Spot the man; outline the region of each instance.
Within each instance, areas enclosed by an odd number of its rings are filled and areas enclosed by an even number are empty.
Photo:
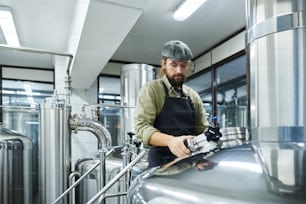
[[[210,126],[205,116],[205,111],[202,105],[202,101],[197,92],[186,86],[184,83],[189,64],[193,56],[188,46],[184,43],[180,41],[169,41],[162,47],[161,77],[146,84],[141,89],[137,100],[135,114],[135,129],[137,138],[142,141],[144,145],[150,147],[148,158],[149,162],[149,168],[162,165],[172,161],[176,158],[190,155],[190,150],[184,145],[184,141],[204,132]]]

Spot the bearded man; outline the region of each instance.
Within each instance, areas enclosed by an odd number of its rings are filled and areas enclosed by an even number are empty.
[[[160,78],[147,83],[140,90],[136,104],[135,115],[135,129],[137,139],[141,141],[145,147],[149,147],[148,159],[150,168],[168,163],[179,157],[183,157],[187,156],[191,153],[184,143],[187,139],[191,139],[196,135],[203,133],[209,126],[203,106],[202,101],[198,93],[184,84],[187,71],[190,63],[193,56],[191,51],[187,45],[181,41],[174,40],[165,43],[161,52],[162,57]]]

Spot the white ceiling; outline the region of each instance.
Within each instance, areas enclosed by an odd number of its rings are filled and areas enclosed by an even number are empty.
[[[110,60],[131,63],[145,63],[159,66],[160,60],[160,49],[167,40],[182,40],[189,45],[196,58],[216,45],[245,27],[245,0],[209,0],[195,13],[185,21],[181,22],[175,21],[172,17],[173,10],[182,1],[178,0],[38,0],[0,0],[0,5],[11,7],[22,47],[40,50],[73,54],[73,62],[71,72],[73,88],[88,88]],[[22,66],[27,66],[43,68],[54,68],[54,57],[47,54],[30,53],[14,49],[10,50],[0,47],[0,64]]]

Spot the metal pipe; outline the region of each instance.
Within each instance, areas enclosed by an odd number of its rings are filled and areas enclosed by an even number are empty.
[[[127,166],[131,161],[131,153],[129,148],[129,144],[126,144],[123,148],[121,155],[122,155],[123,163],[123,167]],[[130,177],[130,173],[126,173],[128,174],[125,174],[123,180],[124,180],[124,184],[123,188],[125,188],[122,190],[126,191],[127,191],[127,190],[129,186]]]
[[[78,172],[72,172],[69,176],[69,186],[71,186],[76,182],[73,182],[73,181],[76,176],[80,176],[80,173]],[[69,203],[71,204],[75,204],[75,191],[71,191],[73,192],[69,195]]]
[[[106,151],[107,150],[104,149],[100,150],[100,165],[101,163],[100,174],[101,175],[100,178],[101,178],[99,182],[99,185],[98,183],[100,190],[104,185],[105,187],[106,179],[106,173],[105,175],[106,169]]]
[[[90,120],[92,119],[77,117],[79,116],[75,115],[74,116],[70,122],[70,125],[71,129],[77,132],[78,131],[87,131],[92,133],[97,137],[98,141],[98,149],[101,149],[111,147],[111,136],[108,130],[102,125],[97,121]],[[103,148],[103,144],[105,145]]]
[[[58,202],[63,198],[73,189],[87,176],[102,163],[98,162],[95,162],[97,163],[95,164],[81,177],[71,186],[55,200],[52,204],[54,204]],[[111,155],[111,152],[112,154],[114,150],[113,148],[111,149],[107,152],[105,156],[106,158]]]
[[[3,145],[4,152],[3,153],[3,165],[4,169],[2,171],[4,175],[3,177],[4,193],[3,201],[4,203],[8,203],[8,187],[7,189],[8,183],[8,170],[7,172],[8,166],[7,149],[7,141],[1,141],[0,139],[0,143],[4,144]]]
[[[0,142],[4,144],[4,151],[3,156],[4,154],[4,174],[7,176],[4,176],[4,198],[3,202],[8,204],[8,190],[7,188],[9,184],[8,178],[8,174],[7,170],[9,166],[8,167],[10,161],[8,161],[8,156],[7,152],[8,148],[8,140],[18,140],[22,142],[23,146],[23,172],[27,172],[28,173],[32,172],[32,159],[31,161],[32,155],[27,151],[29,150],[27,149],[32,149],[32,143],[27,137],[15,135],[9,136],[3,136],[0,138]],[[23,195],[24,203],[26,204],[30,204],[32,201],[32,180],[29,176],[24,173],[23,174]],[[10,134],[13,132],[8,132],[6,133]],[[3,133],[4,132],[6,130],[2,129]],[[27,148],[24,147],[29,147]]]
[[[140,160],[145,156],[147,152],[145,150],[140,153],[140,154],[136,156],[134,160],[133,160],[124,168],[110,181],[90,200],[86,203],[89,204],[90,204],[94,202],[108,190],[124,175],[129,171],[131,167],[132,167]]]
[[[127,194],[127,192],[119,192],[121,193],[110,194],[106,194],[108,195],[104,194],[99,198],[98,202],[99,204],[106,198],[117,197],[122,196],[126,196]]]

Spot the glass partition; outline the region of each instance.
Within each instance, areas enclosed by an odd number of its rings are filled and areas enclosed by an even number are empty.
[[[212,98],[211,75],[211,71],[207,71],[207,72],[201,74],[193,78],[188,80],[186,83],[186,85],[198,92],[203,102],[203,107],[205,108],[208,120],[208,121],[212,121]]]
[[[120,105],[120,99],[121,101],[120,92],[120,77],[114,76],[99,76],[99,104],[113,104]]]
[[[38,104],[40,104],[44,98],[52,96],[54,88],[53,83],[48,83],[36,82],[17,80],[6,80],[2,79],[2,105],[1,110],[2,118],[2,127],[8,129],[13,130],[26,136],[32,140],[33,144],[33,160],[32,164],[33,172],[33,180],[34,192],[37,192],[38,180],[38,155],[39,121],[39,113]]]
[[[247,71],[246,64],[246,57],[247,56],[243,55],[220,66],[216,67],[216,75],[217,105],[217,112],[218,120],[220,127],[247,127],[247,84],[246,75]]]
[[[99,76],[99,103],[101,106],[99,110],[99,120],[107,129],[110,133],[112,137],[112,146],[116,146],[121,142],[117,139],[120,138],[120,118],[121,112],[120,103],[121,99],[120,92],[120,77],[114,76]]]

